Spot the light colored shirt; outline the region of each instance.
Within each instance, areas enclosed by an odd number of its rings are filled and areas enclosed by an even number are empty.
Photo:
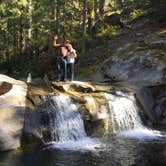
[[[75,59],[77,55],[75,50],[73,48],[72,52],[68,52],[67,55],[67,62],[70,63],[75,63]]]

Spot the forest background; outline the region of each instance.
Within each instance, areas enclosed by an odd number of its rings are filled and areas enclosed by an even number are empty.
[[[42,76],[46,74],[53,76],[55,71],[55,62],[56,58],[52,46],[52,37],[53,33],[57,33],[59,36],[59,42],[61,43],[66,39],[71,40],[74,47],[77,51],[79,56],[77,62],[78,64],[82,63],[79,57],[84,57],[90,49],[96,47],[92,44],[97,38],[100,43],[107,38],[116,35],[117,29],[123,25],[119,23],[123,23],[127,28],[131,28],[131,22],[142,17],[148,17],[152,24],[159,24],[165,21],[166,17],[166,0],[86,0],[21,0],[0,0],[0,72],[17,78],[26,77],[28,73],[32,73],[33,76]],[[116,23],[112,25],[105,22],[105,18],[113,14]],[[98,22],[103,23],[98,27],[96,28]],[[117,21],[119,17],[120,22]]]

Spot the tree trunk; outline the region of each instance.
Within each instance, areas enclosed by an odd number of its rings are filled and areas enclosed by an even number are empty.
[[[4,45],[7,46],[5,52],[4,57],[4,61],[8,62],[9,60],[9,38],[7,34],[5,32],[3,36],[4,36]]]
[[[90,17],[88,17],[88,31],[90,35],[92,34],[91,31],[93,24],[94,26],[94,23],[95,19],[94,21],[95,16],[94,5],[94,0],[91,0],[91,5],[89,11],[89,12]]]
[[[97,0],[95,0],[94,5],[95,19],[96,21],[99,17],[99,1]]]
[[[32,0],[28,0],[28,21],[29,25],[28,30],[28,38],[27,45],[26,49],[28,57],[27,55],[25,58],[27,62],[30,62],[30,60],[32,57],[32,51],[33,53],[32,48],[32,33],[33,29],[32,20],[32,16],[33,12],[32,14],[33,10],[32,12],[33,9],[32,4]]]
[[[59,17],[60,13],[59,6],[59,1],[58,0],[54,0],[54,17],[55,27],[54,31],[56,31],[54,32],[58,34],[59,32]]]
[[[24,29],[23,23],[23,19],[21,15],[20,20],[20,24],[19,37],[19,41],[20,53],[20,57],[18,57],[17,62],[19,62],[20,66],[21,69],[24,65],[24,61],[25,59],[24,55],[25,45],[24,35],[24,31],[23,27]]]
[[[91,24],[92,27],[94,25],[95,17],[95,0],[90,0],[92,1],[91,4],[92,5],[91,10],[91,22],[92,26]]]
[[[20,27],[19,36],[20,50],[20,54],[22,55],[25,48],[24,34],[23,31],[23,21],[22,23],[23,19],[21,16],[20,21]]]
[[[63,10],[62,8],[63,12],[63,17],[64,21],[63,19],[64,23],[65,23],[67,22],[66,17],[67,8],[65,7],[67,7],[66,4],[68,2],[64,1]],[[64,24],[63,23],[62,28],[63,32],[62,30],[63,34],[63,41],[65,41],[67,36],[67,29],[66,24]]]
[[[86,35],[86,28],[87,14],[87,0],[84,0],[83,5],[83,35]]]
[[[99,7],[99,13],[101,18],[103,18],[104,13],[105,1],[106,0],[100,0]]]
[[[32,29],[33,31],[32,22],[32,0],[29,0],[28,5],[28,13],[29,25],[28,34],[28,38],[29,42],[27,43],[31,44],[32,40]]]

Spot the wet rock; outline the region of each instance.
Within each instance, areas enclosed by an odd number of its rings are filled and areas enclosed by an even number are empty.
[[[109,129],[108,123],[109,125],[108,120],[108,118],[104,119],[101,119],[93,121],[85,120],[84,121],[85,125],[85,129],[88,135],[98,137],[102,137],[108,134],[108,127]]]
[[[165,85],[160,85],[156,86],[148,86],[144,87],[139,90],[138,90],[136,94],[139,101],[143,107],[145,113],[149,118],[152,123],[156,125],[165,124],[166,126],[166,98]]]
[[[107,134],[108,132],[108,126],[109,116],[108,111],[106,107],[106,102],[104,97],[102,96],[104,95],[100,95],[100,101],[99,98],[98,100],[99,96],[95,96],[93,93],[93,96],[84,96],[85,103],[84,107],[86,108],[83,110],[83,114],[85,125],[86,131],[88,134],[89,135],[94,136],[101,137]]]
[[[136,94],[137,98],[142,106],[144,111],[144,114],[149,118],[151,122],[155,124],[156,123],[157,123],[155,116],[155,113],[153,112],[154,102],[154,98],[152,94],[152,91],[149,89],[145,87],[141,88],[140,90],[138,90]]]

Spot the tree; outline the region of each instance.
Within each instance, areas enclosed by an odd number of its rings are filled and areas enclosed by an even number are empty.
[[[33,31],[32,22],[32,0],[28,0],[28,14],[29,24],[28,35],[28,39],[30,43],[28,44],[31,44],[32,38],[32,29]]]
[[[87,34],[86,33],[86,28],[87,14],[87,0],[84,0],[83,3],[83,35]]]
[[[106,0],[101,0],[99,3],[99,9],[100,17],[102,18],[104,13],[105,1]]]

